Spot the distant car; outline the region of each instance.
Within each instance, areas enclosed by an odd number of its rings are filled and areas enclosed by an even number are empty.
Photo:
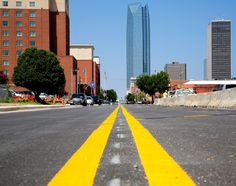
[[[87,96],[83,93],[75,93],[77,94],[72,94],[70,101],[70,105],[81,105],[86,106],[87,104]]]
[[[93,100],[94,100],[94,104],[96,104],[101,105],[102,103],[102,98],[101,100],[99,96],[92,96]]]
[[[91,96],[87,96],[87,104],[90,105],[94,105],[94,101],[92,97]]]
[[[48,96],[48,94],[44,93],[40,93],[39,97],[41,100],[45,100]]]
[[[103,104],[109,104],[111,103],[107,100],[103,100],[102,103]]]
[[[133,100],[128,100],[127,99],[126,104],[135,104],[135,101]]]
[[[173,97],[180,96],[189,95],[194,94],[194,91],[191,89],[179,89],[175,90],[175,92],[173,96]]]

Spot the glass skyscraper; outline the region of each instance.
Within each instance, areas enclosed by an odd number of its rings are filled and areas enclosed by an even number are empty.
[[[130,85],[130,78],[132,77],[136,77],[143,74],[150,74],[150,31],[149,12],[147,4],[143,7],[141,3],[133,3],[135,4],[131,4],[128,6],[127,23],[126,47],[127,63],[127,89],[129,89]]]

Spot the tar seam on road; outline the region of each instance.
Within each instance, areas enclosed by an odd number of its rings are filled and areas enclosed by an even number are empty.
[[[71,158],[67,162],[62,168],[49,183],[48,186],[86,186],[93,185],[94,178],[102,155],[104,150],[110,133],[117,116],[117,114],[119,107],[117,107],[110,115],[89,137],[85,142]]]
[[[130,128],[136,144],[141,161],[149,183],[149,185],[154,186],[160,185],[163,186],[194,186],[196,185],[193,181],[181,167],[175,161],[162,147],[155,139],[148,130],[144,128],[140,122],[136,119],[122,106],[122,111],[125,117]]]

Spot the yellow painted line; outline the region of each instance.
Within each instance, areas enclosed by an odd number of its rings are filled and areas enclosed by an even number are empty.
[[[184,118],[199,118],[208,117],[208,115],[186,115],[188,116],[184,116]]]
[[[48,186],[88,186],[93,185],[93,181],[103,152],[108,139],[110,133],[116,118],[117,114],[119,108],[117,107],[107,118],[89,137],[85,142],[78,150],[68,161],[62,168],[49,183]]]
[[[123,106],[122,111],[125,117],[130,128],[136,144],[140,158],[146,174],[150,186],[194,186],[196,185],[188,175],[162,147],[154,138],[147,129],[144,128],[141,123],[134,118]]]

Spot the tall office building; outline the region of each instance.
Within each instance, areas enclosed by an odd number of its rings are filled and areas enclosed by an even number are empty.
[[[208,68],[207,72],[208,80],[216,79],[218,80],[231,79],[231,21],[227,20],[217,20],[210,22],[208,25]]]
[[[147,4],[143,7],[141,3],[133,3],[135,4],[131,4],[128,6],[127,23],[127,41],[126,45],[127,59],[127,89],[129,89],[130,85],[130,78],[132,77],[136,77],[143,74],[150,74],[150,31],[149,12]]]
[[[164,68],[166,73],[169,75],[169,79],[172,80],[186,80],[186,64],[181,64],[177,62],[173,62],[170,64],[166,64]]]
[[[19,0],[15,1],[11,0],[3,0],[0,5],[0,35],[1,33],[0,42],[0,68],[8,77],[11,80],[14,71],[14,67],[16,66],[18,57],[26,48],[35,47],[54,52],[59,59],[61,66],[63,67],[66,78],[66,84],[65,88],[66,92],[74,92],[76,87],[75,83],[76,81],[76,73],[73,73],[73,76],[71,75],[72,69],[77,69],[77,61],[71,56],[69,56],[69,7],[68,9],[69,4],[68,0]]]

